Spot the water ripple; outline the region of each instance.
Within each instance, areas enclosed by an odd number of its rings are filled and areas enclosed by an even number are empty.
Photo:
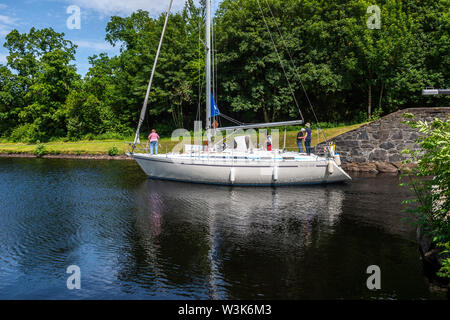
[[[406,195],[397,189],[397,182],[393,177],[380,180],[355,180],[353,184],[332,186],[283,188],[230,188],[155,181],[146,178],[134,161],[82,161],[36,159],[0,159],[0,298],[11,299],[191,299],[332,298],[372,298],[387,297],[410,298],[436,297],[429,293],[413,246],[414,228],[402,220],[400,200]],[[379,294],[361,289],[365,267],[375,262],[390,272],[384,283],[386,291]],[[70,265],[79,265],[82,273],[82,291],[66,290],[66,268]]]

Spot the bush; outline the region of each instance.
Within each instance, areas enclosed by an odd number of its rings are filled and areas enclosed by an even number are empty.
[[[442,266],[437,275],[444,278],[450,278],[450,255],[449,257],[450,251],[450,242],[442,243],[442,244],[439,246],[445,249],[442,252],[442,253],[448,255],[442,259]]]
[[[37,125],[33,124],[25,124],[19,126],[14,129],[13,130],[10,136],[10,138],[13,142],[32,143],[36,142],[45,138],[43,133],[40,132]]]
[[[95,135],[91,133],[86,134],[83,138],[83,140],[88,140],[90,141],[95,140]]]
[[[368,122],[369,120],[370,122],[378,120],[382,116],[383,112],[382,108],[381,107],[377,107],[379,108],[376,108],[371,116],[371,117],[368,118]]]
[[[42,157],[42,156],[47,154],[48,153],[46,149],[45,150],[45,145],[41,143],[38,143],[38,144],[35,149],[34,151],[34,155],[36,155],[38,157]]]
[[[101,134],[94,137],[96,141],[97,140],[121,140],[125,137],[122,134],[114,132],[107,132],[102,134]]]
[[[450,238],[450,128],[450,119],[443,121],[436,119],[431,123],[420,121],[406,121],[405,123],[414,128],[418,129],[421,134],[417,141],[420,147],[420,150],[405,150],[405,152],[411,155],[412,159],[404,162],[413,161],[417,161],[417,167],[407,174],[409,182],[403,185],[409,186],[415,195],[415,199],[404,201],[404,203],[416,203],[416,205],[407,209],[418,218],[418,224],[425,227],[425,229],[430,230],[430,235],[436,246],[445,248],[442,254],[448,253]],[[441,276],[450,277],[449,268],[449,260],[444,260],[443,268],[439,275]],[[413,115],[405,113],[405,117],[413,118]]]
[[[118,151],[117,147],[114,146],[108,150],[108,154],[111,156],[115,156],[119,154],[119,149]]]

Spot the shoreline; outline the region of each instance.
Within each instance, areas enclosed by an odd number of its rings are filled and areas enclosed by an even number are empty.
[[[345,162],[341,164],[342,169],[350,173],[361,173],[380,174],[382,173],[399,174],[408,172],[417,166],[417,163],[407,163],[407,164],[400,162],[392,162],[377,161],[373,162]]]
[[[125,155],[121,155],[111,156],[104,154],[84,154],[80,155],[72,154],[49,154],[41,156],[37,156],[33,154],[29,153],[14,153],[10,154],[4,153],[0,153],[0,158],[31,158],[54,159],[65,159],[88,160],[134,160],[134,159]]]

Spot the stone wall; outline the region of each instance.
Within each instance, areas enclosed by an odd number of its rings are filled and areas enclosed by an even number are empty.
[[[402,154],[402,149],[417,149],[416,140],[419,135],[418,131],[402,123],[406,119],[402,116],[405,112],[414,114],[417,119],[431,121],[436,118],[445,119],[450,116],[450,107],[444,108],[414,108],[404,109],[388,115],[380,119],[338,136],[330,140],[336,144],[336,150],[340,155],[342,163],[360,164],[359,167],[367,166],[373,168],[375,163],[379,165],[389,163],[396,166],[409,156]],[[318,150],[323,149],[323,144],[319,144]],[[346,165],[347,169],[352,166]]]

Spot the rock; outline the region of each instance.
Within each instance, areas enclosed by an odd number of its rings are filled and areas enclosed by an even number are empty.
[[[387,162],[376,162],[376,169],[381,173],[398,173],[398,168],[392,164]]]
[[[385,161],[387,157],[387,154],[386,150],[380,149],[376,149],[370,153],[369,156],[369,161]]]
[[[388,141],[383,143],[380,146],[380,148],[387,150],[394,148],[394,144],[392,142]]]
[[[365,162],[367,163],[362,163],[358,164],[358,169],[359,172],[374,173],[378,173],[377,167],[375,163],[371,162]]]
[[[406,173],[410,171],[417,166],[417,163],[408,163],[406,164],[402,162],[391,162],[391,164],[395,166],[401,173]]]
[[[379,135],[379,139],[382,140],[386,140],[389,136],[389,131],[387,130],[383,130],[381,131],[380,131]]]
[[[391,138],[391,139],[395,140],[399,140],[403,139],[403,135],[401,130],[398,130],[394,132]]]
[[[359,147],[366,149],[374,149],[374,145],[370,143],[361,143],[361,146]]]
[[[351,172],[358,172],[359,170],[358,164],[354,163],[343,163],[341,166],[343,170]]]
[[[403,160],[403,156],[397,153],[398,154],[393,154],[389,156],[389,162],[399,162]]]
[[[369,137],[366,130],[365,130],[361,132],[360,132],[357,137],[357,139],[362,140],[369,140]]]
[[[359,141],[355,140],[346,140],[348,141],[343,141],[342,144],[347,147],[359,147]]]
[[[366,162],[366,158],[362,157],[353,157],[352,162],[357,163],[362,163]]]
[[[409,139],[410,140],[414,141],[414,142],[418,139],[419,135],[415,132],[414,132],[410,134]]]

